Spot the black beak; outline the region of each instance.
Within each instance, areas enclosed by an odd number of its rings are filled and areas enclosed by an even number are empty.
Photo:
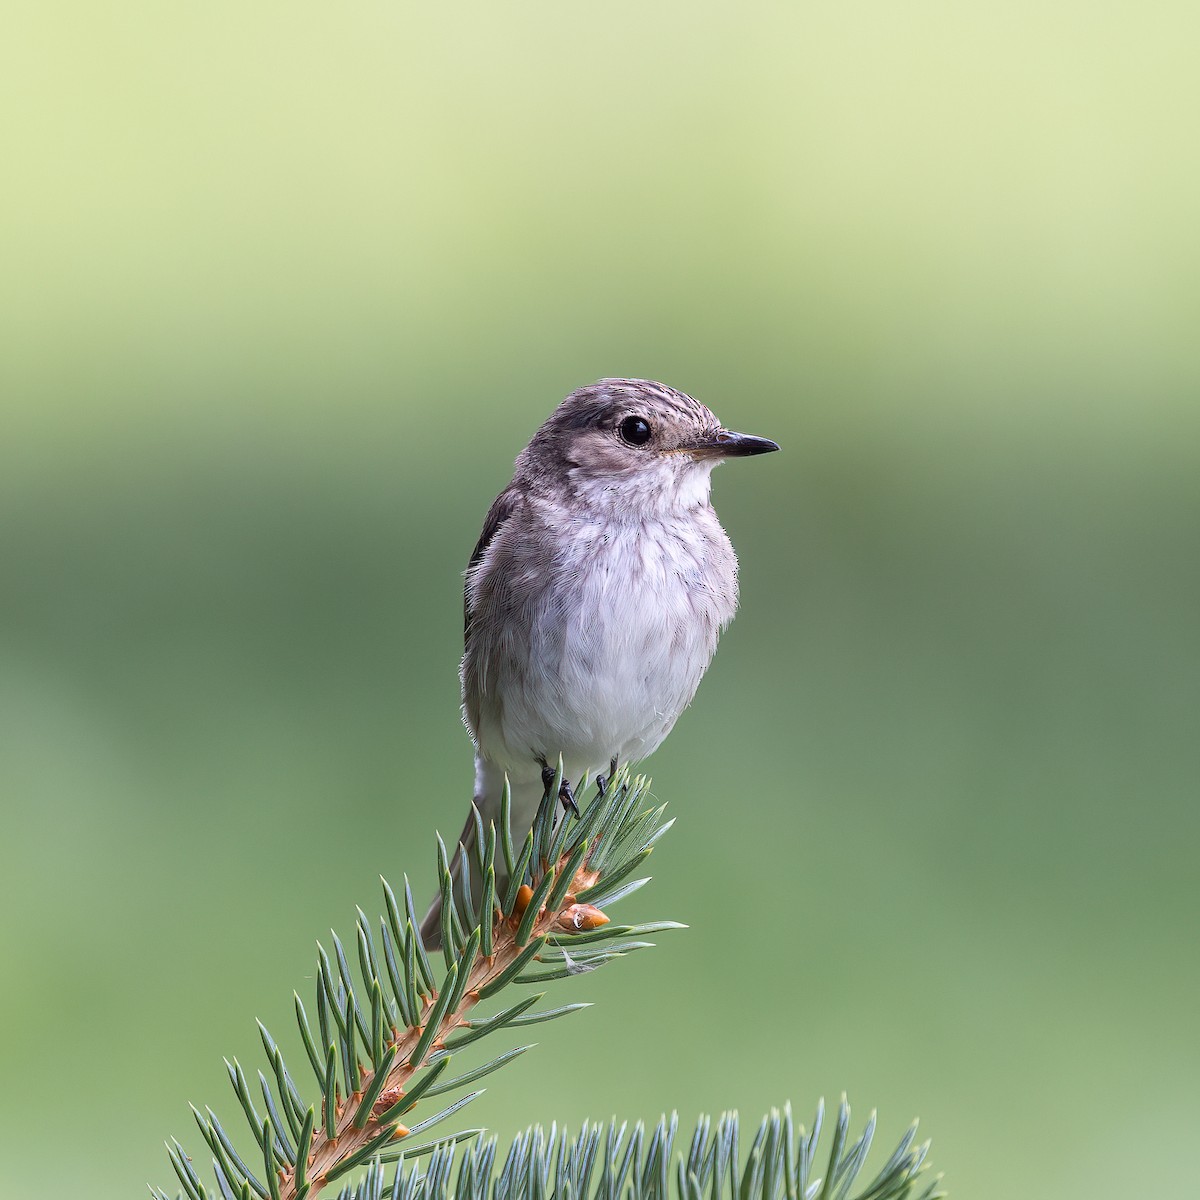
[[[706,437],[692,448],[693,452],[704,456],[721,457],[743,457],[768,453],[780,450],[779,444],[769,439],[721,429],[710,437]]]

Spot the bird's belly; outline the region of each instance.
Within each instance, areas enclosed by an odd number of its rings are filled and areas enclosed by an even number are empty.
[[[737,586],[731,570],[728,579],[714,578],[701,558],[669,542],[656,544],[643,538],[623,544],[610,537],[600,542],[583,540],[578,560],[566,562],[548,592],[529,614],[527,647],[510,661],[506,680],[496,679],[501,700],[479,731],[481,751],[496,756],[488,742],[499,743],[512,768],[540,755],[553,763],[561,753],[569,773],[603,770],[614,756],[623,761],[640,761],[658,746],[691,700],[713,654],[721,627],[731,617]]]

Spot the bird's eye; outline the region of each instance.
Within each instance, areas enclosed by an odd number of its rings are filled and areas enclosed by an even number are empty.
[[[627,443],[634,446],[643,446],[650,440],[652,433],[651,425],[644,418],[636,416],[628,416],[619,424],[619,432],[622,439]]]

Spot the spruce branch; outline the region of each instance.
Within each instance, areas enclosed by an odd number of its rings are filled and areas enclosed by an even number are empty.
[[[477,1083],[530,1048],[518,1045],[449,1080],[442,1079],[455,1052],[484,1036],[565,1016],[585,1006],[576,1004],[530,1013],[541,992],[484,1019],[471,1016],[476,1006],[510,986],[552,980],[600,966],[648,943],[623,940],[679,926],[672,922],[616,926],[581,894],[629,873],[644,858],[663,829],[662,808],[642,809],[649,781],[623,772],[575,819],[557,815],[557,786],[549,789],[519,856],[514,853],[507,797],[502,808],[502,829],[484,828],[477,812],[475,852],[484,882],[477,917],[469,893],[457,900],[451,868],[454,858],[438,838],[438,879],[441,892],[444,971],[438,980],[425,945],[406,876],[402,903],[385,879],[378,942],[363,910],[358,908],[352,960],[338,934],[331,934],[332,955],[318,944],[315,1029],[301,998],[295,994],[296,1022],[319,1096],[306,1103],[268,1029],[258,1023],[268,1069],[257,1073],[266,1113],[260,1113],[241,1064],[227,1061],[229,1077],[256,1148],[257,1161],[243,1157],[213,1110],[192,1110],[211,1155],[218,1193],[206,1189],[178,1141],[168,1145],[169,1157],[187,1200],[315,1200],[329,1183],[374,1160],[410,1151],[415,1137],[457,1113],[481,1092],[475,1090],[413,1124],[410,1115],[419,1103]],[[501,898],[495,886],[498,845],[512,880]],[[567,952],[577,941],[582,946],[577,957]]]
[[[875,1178],[852,1195],[875,1133],[874,1113],[859,1138],[848,1146],[850,1112],[843,1097],[823,1166],[817,1156],[824,1110],[819,1107],[811,1130],[795,1129],[788,1107],[765,1117],[745,1157],[739,1155],[737,1113],[698,1121],[687,1154],[672,1156],[678,1121],[661,1119],[654,1128],[586,1124],[573,1140],[553,1124],[548,1133],[535,1125],[514,1140],[497,1174],[496,1140],[473,1128],[430,1141],[427,1132],[462,1111],[481,1091],[468,1092],[414,1121],[413,1110],[477,1083],[532,1048],[514,1045],[475,1067],[451,1073],[452,1060],[461,1050],[493,1034],[554,1020],[589,1006],[580,1002],[536,1010],[544,992],[524,996],[490,1015],[475,1015],[475,1007],[513,986],[541,983],[591,970],[650,944],[642,938],[680,926],[670,920],[616,925],[601,911],[649,881],[633,877],[667,828],[662,807],[644,807],[650,784],[623,771],[576,818],[557,816],[558,778],[553,782],[519,851],[513,840],[506,789],[499,830],[476,817],[474,852],[482,884],[477,911],[468,889],[456,895],[451,856],[438,838],[438,880],[442,904],[443,966],[437,971],[424,944],[407,876],[401,897],[382,879],[384,906],[377,937],[360,907],[350,956],[338,935],[331,934],[332,955],[318,944],[314,1022],[299,995],[294,993],[294,1015],[317,1095],[305,1101],[272,1034],[258,1023],[267,1068],[257,1072],[262,1111],[240,1062],[226,1060],[228,1075],[249,1131],[245,1156],[211,1109],[191,1109],[210,1153],[217,1190],[207,1187],[179,1141],[168,1142],[168,1158],[182,1188],[178,1200],[313,1200],[339,1180],[338,1200],[936,1200],[941,1179],[923,1180],[928,1143],[915,1145],[915,1123]],[[509,883],[497,888],[497,850]],[[154,1200],[172,1200],[166,1191],[151,1187]],[[365,1172],[357,1182],[344,1182],[357,1169]],[[385,1164],[398,1164],[386,1183]]]
[[[661,1118],[652,1128],[624,1123],[585,1124],[574,1138],[553,1124],[548,1131],[536,1125],[514,1139],[501,1163],[497,1156],[497,1139],[472,1131],[457,1138],[406,1152],[392,1151],[370,1163],[362,1180],[339,1190],[337,1200],[617,1200],[939,1200],[942,1177],[927,1175],[928,1142],[916,1143],[916,1124],[908,1129],[890,1157],[873,1177],[862,1179],[864,1163],[876,1132],[873,1113],[860,1136],[849,1144],[850,1110],[844,1096],[838,1109],[828,1150],[820,1143],[825,1110],[819,1105],[811,1128],[795,1127],[789,1106],[771,1112],[761,1121],[747,1149],[740,1148],[740,1122],[737,1113],[726,1113],[715,1121],[702,1115],[686,1143],[679,1136],[677,1117]],[[401,1159],[390,1181],[386,1178],[386,1159]],[[165,1193],[155,1191],[155,1200],[168,1200]]]

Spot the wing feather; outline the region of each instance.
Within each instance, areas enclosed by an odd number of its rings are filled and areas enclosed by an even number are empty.
[[[471,577],[476,567],[503,526],[512,516],[519,504],[521,495],[518,489],[510,486],[498,495],[488,511],[480,536],[472,553],[466,569],[466,580],[464,588],[464,644],[469,643],[473,617],[471,605]]]

